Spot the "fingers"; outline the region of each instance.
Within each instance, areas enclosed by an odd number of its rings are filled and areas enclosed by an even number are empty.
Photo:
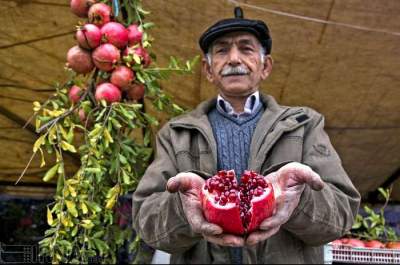
[[[223,234],[214,236],[204,235],[204,238],[208,241],[215,244],[223,246],[238,247],[243,247],[244,245],[244,239],[241,237],[229,234]]]
[[[321,177],[308,166],[297,162],[293,162],[286,165],[277,171],[281,178],[288,181],[288,186],[293,186],[301,184],[307,184],[313,189],[318,191],[323,189],[325,183],[321,179]]]
[[[173,177],[169,179],[167,183],[166,188],[169,192],[174,193],[179,192],[177,191],[184,192],[193,188],[199,188],[203,184],[204,180],[196,174],[188,172],[182,172],[184,173],[180,173]]]
[[[246,241],[246,245],[251,246],[256,245],[256,244],[269,238],[278,232],[280,228],[280,226],[276,226],[269,230],[265,231],[257,231],[252,233],[248,236]]]
[[[276,227],[278,227],[285,223],[289,218],[287,214],[290,210],[287,204],[288,203],[282,203],[284,204],[277,209],[276,210],[275,214],[269,218],[265,219],[260,225],[260,230],[270,230]]]
[[[195,205],[192,205],[184,208],[186,208],[186,214],[188,221],[191,226],[193,231],[196,233],[208,235],[217,235],[222,233],[223,231],[221,227],[217,225],[207,222],[203,215],[202,210],[199,206]]]

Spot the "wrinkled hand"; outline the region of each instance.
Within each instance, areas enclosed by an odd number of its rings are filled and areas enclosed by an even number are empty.
[[[273,216],[264,220],[260,226],[260,230],[254,232],[249,235],[246,241],[246,245],[254,245],[269,238],[279,231],[280,227],[287,222],[298,205],[303,191],[307,183],[313,190],[319,191],[323,189],[324,184],[319,175],[308,166],[297,162],[293,162],[281,167],[277,172],[273,172],[264,178],[273,185],[276,201],[276,208]]]
[[[166,189],[172,193],[179,192],[184,212],[189,223],[193,231],[200,234],[208,241],[218,245],[239,247],[244,245],[244,238],[229,234],[224,234],[222,229],[220,226],[210,223],[204,218],[200,198],[201,189],[205,181],[199,176],[196,174],[187,172],[185,173],[180,173],[168,180]]]

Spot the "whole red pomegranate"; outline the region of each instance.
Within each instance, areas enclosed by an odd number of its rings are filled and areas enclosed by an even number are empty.
[[[383,243],[377,240],[369,240],[364,243],[364,246],[367,248],[383,248],[386,246]]]
[[[337,239],[331,242],[331,244],[335,246],[339,246],[343,244],[343,242],[339,239]]]
[[[128,67],[124,66],[117,66],[112,73],[110,79],[111,83],[117,86],[123,90],[128,90],[132,83],[135,78],[134,72]]]
[[[71,0],[70,4],[71,10],[74,14],[80,17],[87,17],[90,6],[94,4],[97,1],[93,0]]]
[[[128,88],[127,93],[127,97],[130,99],[135,100],[139,100],[143,98],[145,93],[145,87],[143,84],[139,83],[134,83]]]
[[[364,241],[361,240],[356,238],[343,238],[342,241],[343,244],[346,245],[353,247],[365,247],[365,245]]]
[[[400,242],[389,242],[385,244],[386,248],[391,249],[400,249]]]
[[[233,170],[226,171],[222,170],[214,176],[206,181],[201,193],[203,210],[206,218],[209,222],[214,223],[222,227],[225,232],[240,235],[245,233],[249,233],[257,229],[262,221],[268,217],[272,216],[275,204],[275,199],[272,185],[266,182],[263,176],[259,175],[253,171],[245,171],[241,178],[240,184],[238,184]]]
[[[119,61],[120,57],[120,51],[118,48],[111,44],[107,43],[108,44],[103,44],[98,47],[93,51],[92,55],[93,61],[96,67],[103,71],[107,72],[112,70],[115,64]]]
[[[85,74],[90,72],[93,70],[94,66],[90,52],[87,51],[78,46],[74,46],[68,51],[67,56],[67,66],[73,70],[77,73],[81,74]]]
[[[120,89],[116,86],[110,83],[105,83],[98,85],[96,88],[95,97],[97,101],[105,100],[108,103],[119,102],[121,99],[121,93]]]
[[[82,95],[84,91],[85,90],[76,85],[73,85],[70,89],[68,94],[69,98],[72,103],[77,103]]]
[[[85,49],[93,49],[99,46],[101,42],[101,32],[99,28],[96,25],[92,24],[85,24],[84,26],[80,27],[77,31],[76,36],[79,46]]]
[[[96,25],[100,27],[109,22],[110,22],[113,16],[111,7],[106,4],[102,3],[97,3],[92,5],[89,9],[88,14],[89,22]]]
[[[128,45],[131,46],[135,45],[136,44],[141,44],[142,39],[143,35],[142,30],[141,32],[137,24],[132,24],[134,25],[131,25],[127,28],[128,32],[128,41],[129,39]]]
[[[102,26],[101,31],[103,42],[112,44],[118,48],[122,49],[123,48],[127,46],[128,42],[128,31],[122,24],[115,22],[109,22],[105,24]]]
[[[128,47],[124,50],[123,55],[123,56],[127,56],[135,54],[139,56],[141,60],[141,65],[142,63],[143,67],[147,67],[149,66],[151,62],[151,58],[146,49],[141,46],[137,47],[133,46],[132,47]]]

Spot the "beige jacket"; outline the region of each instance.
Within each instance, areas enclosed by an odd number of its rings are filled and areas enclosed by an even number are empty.
[[[250,147],[249,168],[264,175],[277,169],[288,161],[297,161],[309,166],[320,175],[326,184],[324,189],[318,192],[306,187],[302,195],[300,203],[288,222],[282,226],[279,232],[267,240],[254,247],[243,247],[243,263],[323,263],[323,250],[322,245],[341,236],[351,228],[360,203],[360,196],[344,170],[339,157],[331,144],[328,136],[324,130],[324,116],[309,108],[279,106],[271,96],[260,95],[266,109],[254,132]],[[230,263],[228,247],[211,244],[204,240],[201,235],[193,233],[184,215],[179,195],[168,193],[165,188],[168,179],[180,172],[196,170],[202,172],[203,176],[215,174],[217,165],[217,152],[216,143],[206,113],[216,105],[216,100],[214,99],[200,104],[194,111],[176,118],[167,123],[160,131],[157,138],[157,151],[155,159],[141,180],[133,197],[133,208],[134,228],[145,242],[152,247],[171,253],[171,263]]]

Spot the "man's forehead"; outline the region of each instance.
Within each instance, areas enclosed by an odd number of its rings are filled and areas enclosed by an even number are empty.
[[[258,40],[253,34],[246,32],[232,32],[224,35],[215,40],[213,44],[215,45],[218,44],[224,44],[236,42],[242,43],[240,42],[256,44],[261,45]]]

